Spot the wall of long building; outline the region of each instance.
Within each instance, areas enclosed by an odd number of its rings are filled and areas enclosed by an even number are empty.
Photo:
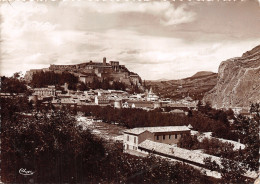
[[[124,133],[123,138],[123,142],[124,150],[131,150],[138,151],[138,145],[144,141],[146,140],[150,140],[156,142],[167,144],[176,145],[179,143],[181,137],[186,134],[190,134],[190,131],[163,132],[158,132],[152,133],[148,131],[146,131],[142,133],[137,135],[129,133]]]

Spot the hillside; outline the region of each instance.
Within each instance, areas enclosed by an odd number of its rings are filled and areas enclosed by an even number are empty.
[[[240,57],[232,58],[222,62],[219,67],[217,85],[210,91],[206,94],[203,100],[210,102],[212,106],[216,108],[220,108],[225,107],[223,108],[243,107],[247,108],[253,103],[260,102],[260,45],[251,50],[246,52]]]
[[[27,71],[24,78],[29,83],[32,81],[34,76],[38,74],[46,74],[49,72],[57,74],[61,74],[68,73],[78,78],[78,81],[82,82],[86,84],[96,83],[97,80],[101,82],[105,80],[111,83],[116,82],[121,83],[130,88],[138,88],[143,90],[142,81],[139,75],[135,73],[128,70],[124,65],[120,65],[118,61],[112,61],[106,62],[106,58],[104,57],[102,62],[95,62],[91,61],[83,63],[72,65],[55,65],[51,64],[50,67],[46,68]],[[50,74],[53,75],[55,74]]]
[[[188,95],[194,99],[198,99],[200,100],[203,98],[204,94],[210,90],[216,85],[217,79],[217,75],[216,73],[203,71],[204,72],[199,72],[192,76],[187,78],[178,80],[158,81],[144,81],[146,82],[146,86],[151,87],[152,87],[154,92],[160,95],[161,97],[174,99],[180,99],[184,97],[182,96],[188,96]]]
[[[195,78],[198,77],[210,75],[215,73],[214,72],[208,71],[201,71],[199,72],[198,72],[191,77]]]

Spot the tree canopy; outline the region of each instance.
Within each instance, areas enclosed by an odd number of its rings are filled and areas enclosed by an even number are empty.
[[[6,113],[2,115],[1,150],[1,180],[6,183],[89,183],[206,183],[212,183],[216,181],[205,176],[198,170],[182,163],[171,163],[165,160],[150,156],[146,158],[141,158],[122,153],[122,143],[111,143],[91,134],[88,129],[84,129],[78,125],[70,111],[62,110],[50,111],[47,113],[38,113],[28,110],[26,115],[20,106],[23,102],[17,104],[14,102],[10,106],[19,106],[15,109],[6,107],[5,112],[9,111],[16,111],[13,113]],[[27,177],[18,173],[22,167],[35,173]],[[4,101],[4,103],[10,103],[10,101]]]
[[[6,76],[1,77],[1,86],[0,91],[3,93],[23,93],[27,92],[27,88],[25,84],[25,82],[20,80],[20,73],[16,73],[11,77],[4,77]]]

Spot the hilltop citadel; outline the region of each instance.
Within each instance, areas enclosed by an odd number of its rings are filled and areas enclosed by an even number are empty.
[[[99,79],[97,80],[110,79],[114,81],[118,81],[128,85],[134,84],[135,85],[141,86],[142,81],[139,75],[135,73],[129,71],[125,66],[126,65],[121,65],[120,66],[119,61],[110,61],[107,64],[106,57],[104,57],[102,62],[95,62],[91,61],[74,65],[57,65],[51,64],[49,68],[39,69],[30,69],[32,70],[26,72],[25,76],[25,80],[29,82],[30,81],[32,80],[33,74],[40,72],[52,71],[56,73],[68,72],[71,73],[76,76],[79,77],[79,81],[81,81],[85,83],[91,83],[95,78]]]

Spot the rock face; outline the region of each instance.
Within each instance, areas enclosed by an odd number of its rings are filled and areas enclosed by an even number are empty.
[[[249,51],[245,52],[241,57],[233,58],[222,62],[219,67],[218,74],[218,80],[216,85],[213,89],[206,93],[203,99],[204,102],[210,102],[213,108],[233,108],[237,107],[248,108],[250,107],[251,103],[260,103],[260,45]]]

